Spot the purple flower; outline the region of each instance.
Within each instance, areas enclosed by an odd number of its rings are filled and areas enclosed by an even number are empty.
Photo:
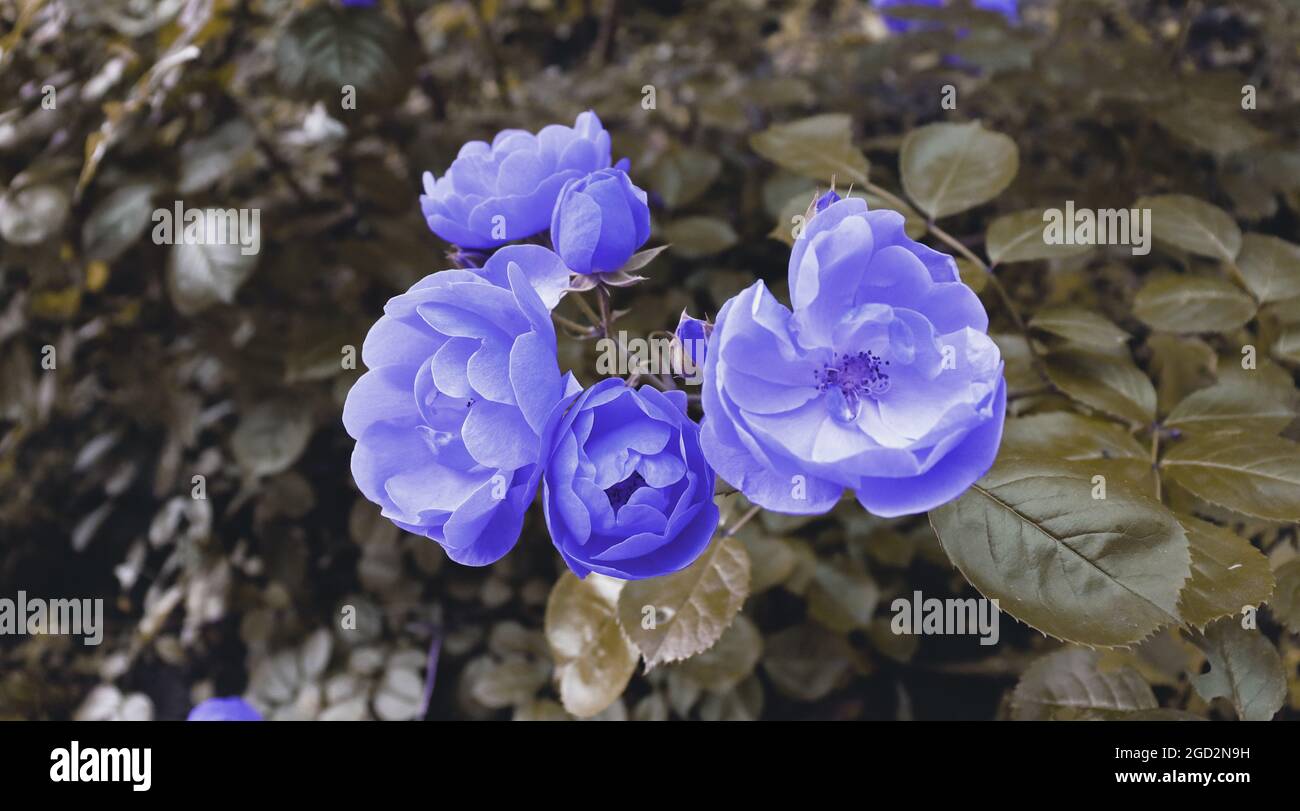
[[[195,706],[190,712],[186,721],[259,721],[264,720],[259,712],[239,697],[213,697]]]
[[[645,192],[633,184],[626,172],[619,168],[601,169],[579,179],[568,181],[563,187],[552,214],[550,236],[556,251],[572,270],[583,275],[618,270],[650,237],[650,215]]]
[[[887,517],[924,512],[957,497],[992,465],[1000,440],[1006,402],[1000,353],[987,334],[987,315],[975,294],[961,283],[953,260],[906,237],[903,216],[890,210],[869,211],[860,199],[844,199],[814,216],[792,250],[788,278],[794,312],[781,305],[759,281],[725,304],[717,318],[704,371],[702,444],[711,467],[752,501],[773,511],[806,514],[824,513],[850,488],[867,511]]]
[[[420,199],[423,214],[431,230],[447,241],[466,248],[490,248],[534,235],[548,227],[558,194],[566,182],[611,166],[610,137],[593,111],[580,113],[573,127],[548,125],[535,134],[511,128],[498,133],[490,144],[476,140],[465,144],[443,177],[435,181],[432,173],[424,173],[424,193]]]
[[[714,500],[714,476],[701,451],[698,427],[686,416],[687,396],[681,391],[661,392],[648,386],[633,390],[620,379],[607,378],[579,395],[549,436],[543,498],[546,521],[555,546],[572,571],[582,578],[592,571],[623,579],[642,579],[670,573],[690,565],[707,547],[720,519]]]
[[[570,274],[557,255],[538,245],[521,245],[502,248],[480,269],[453,269],[431,274],[391,300],[365,339],[361,356],[368,369],[348,393],[343,415],[344,427],[357,442],[352,458],[352,475],[362,493],[399,527],[439,542],[455,562],[486,566],[513,548],[540,477],[540,438],[552,409],[566,392],[556,360],[556,338],[549,311],[558,300]]]
[[[1002,14],[1011,23],[1018,23],[1018,0],[974,0],[973,4],[976,8]],[[928,27],[923,21],[896,17],[884,13],[883,18],[888,29],[896,33],[903,33]],[[872,0],[872,5],[879,10],[897,7],[915,6],[938,7],[946,5],[945,0]]]

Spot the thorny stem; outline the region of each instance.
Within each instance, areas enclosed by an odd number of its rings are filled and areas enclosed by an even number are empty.
[[[734,535],[760,511],[760,506],[754,505],[744,514],[729,528],[722,534],[723,539]]]

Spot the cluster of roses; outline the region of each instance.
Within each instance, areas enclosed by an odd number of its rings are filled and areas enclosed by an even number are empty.
[[[775,300],[761,280],[726,303],[712,325],[684,317],[681,337],[709,337],[703,362],[702,427],[688,417],[686,393],[606,379],[587,388],[559,370],[551,311],[567,293],[627,277],[620,271],[651,235],[647,195],[628,178],[626,161],[611,166],[610,138],[593,112],[586,112],[571,127],[551,125],[535,133],[507,129],[488,142],[468,142],[442,178],[426,175],[421,207],[431,230],[457,246],[461,266],[431,274],[391,300],[365,340],[361,357],[368,369],[348,395],[342,420],[356,443],[351,469],[360,490],[402,529],[434,539],[459,563],[485,566],[511,550],[540,483],[546,525],[563,560],[580,578],[592,571],[623,579],[649,578],[686,568],[706,549],[718,525],[714,472],[757,505],[786,513],[825,513],[851,488],[864,508],[884,517],[924,511],[956,497],[990,466],[999,443],[1005,403],[1001,356],[987,334],[987,315],[975,294],[960,281],[953,260],[906,237],[902,215],[830,193],[817,201],[788,264],[792,311]]]

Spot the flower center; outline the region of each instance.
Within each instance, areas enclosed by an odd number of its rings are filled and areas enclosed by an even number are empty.
[[[630,499],[637,490],[646,485],[644,478],[638,472],[633,472],[631,476],[611,486],[604,491],[608,498],[611,507],[616,514]]]
[[[852,354],[837,354],[834,360],[814,374],[818,390],[826,394],[826,408],[836,420],[847,423],[855,421],[861,412],[862,400],[867,397],[877,399],[890,389],[890,377],[882,368],[889,365],[889,361],[884,361],[871,350]]]

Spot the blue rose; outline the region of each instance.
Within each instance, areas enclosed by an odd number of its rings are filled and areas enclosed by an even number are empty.
[[[584,177],[565,183],[552,214],[550,236],[555,249],[571,270],[583,275],[618,270],[650,237],[650,215],[645,192],[633,184],[626,172],[616,167],[594,172]]]
[[[696,377],[703,368],[707,355],[707,342],[713,330],[713,323],[693,317],[683,310],[674,333],[673,341],[677,364],[676,368],[681,376],[695,383],[701,382]]]
[[[565,183],[611,165],[610,138],[595,113],[590,111],[578,115],[573,128],[551,124],[535,134],[511,128],[497,134],[490,145],[482,141],[467,142],[442,178],[435,180],[430,172],[424,174],[424,193],[420,199],[423,214],[432,231],[447,241],[465,248],[492,248],[539,233],[549,227],[556,200]]]
[[[439,542],[453,560],[472,566],[494,563],[514,546],[540,477],[541,436],[550,413],[565,393],[556,358],[556,337],[549,312],[570,276],[559,257],[539,245],[520,245],[499,249],[482,269],[453,269],[431,274],[391,300],[365,339],[361,356],[368,370],[349,391],[343,414],[344,427],[356,443],[351,462],[353,477],[362,493],[399,527]]]
[[[1018,23],[1018,0],[974,0],[973,4],[976,8],[1001,14],[1011,23]],[[894,7],[916,6],[937,7],[945,5],[945,0],[872,0],[872,4],[878,11]],[[922,21],[891,16],[886,13],[882,16],[888,28],[897,34],[927,27]]]
[[[715,478],[701,451],[698,426],[686,416],[687,398],[682,391],[661,392],[650,387],[630,388],[621,379],[609,378],[580,393],[549,436],[543,498],[546,521],[554,544],[572,571],[583,578],[592,571],[622,579],[642,579],[670,573],[690,565],[706,549],[720,519],[713,499]]]
[[[780,304],[759,281],[725,304],[717,318],[704,370],[702,446],[716,473],[758,505],[774,511],[805,514],[824,513],[850,488],[867,511],[887,517],[924,512],[957,497],[990,467],[998,449],[1006,406],[1000,353],[987,334],[987,314],[975,294],[961,282],[953,260],[906,237],[902,215],[888,210],[869,211],[862,200],[845,198],[815,215],[793,247],[788,272],[793,311]]]
[[[207,700],[195,706],[190,712],[186,721],[263,721],[261,714],[240,697],[215,697]]]

